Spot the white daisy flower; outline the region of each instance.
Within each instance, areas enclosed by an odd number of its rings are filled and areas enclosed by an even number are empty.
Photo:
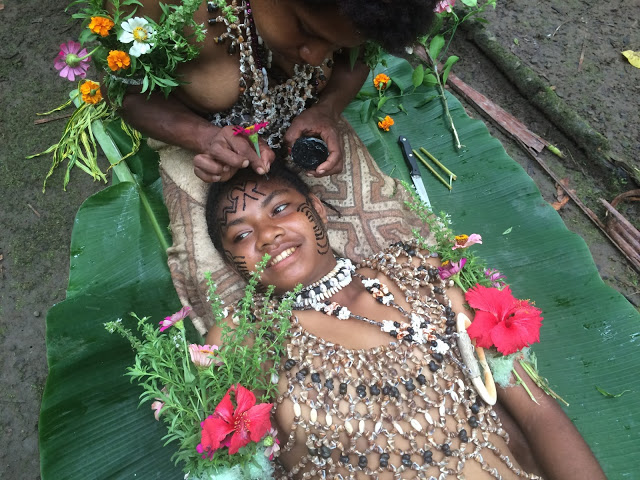
[[[149,21],[141,17],[134,17],[121,24],[122,31],[117,39],[123,43],[133,43],[129,50],[129,54],[134,57],[138,57],[150,51],[154,46],[153,37],[155,32]]]

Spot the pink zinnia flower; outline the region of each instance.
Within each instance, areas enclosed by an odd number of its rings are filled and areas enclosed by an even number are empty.
[[[160,332],[162,332],[166,330],[181,321],[188,316],[191,309],[192,308],[188,306],[184,306],[182,309],[170,316],[164,317],[166,318],[158,323],[161,325]]]
[[[237,453],[239,449],[245,446],[251,441],[256,442],[261,440],[271,427],[270,414],[273,404],[269,403],[256,404],[256,397],[252,392],[239,384],[231,387],[216,408],[213,414],[202,422],[201,442],[197,447],[198,452],[211,457],[214,451],[228,445],[230,455]],[[230,395],[233,391],[235,395],[236,406],[234,410]]]
[[[455,236],[455,244],[452,248],[453,251],[459,248],[466,248],[472,245],[477,243],[482,245],[482,237],[478,234],[473,234],[469,236],[465,235],[459,235]]]
[[[85,78],[89,66],[90,58],[86,49],[81,47],[81,44],[73,41],[70,41],[64,44],[61,44],[59,53],[54,62],[54,67],[60,72],[60,76],[74,82],[76,77]]]
[[[450,12],[448,13],[452,12],[452,8],[455,4],[455,0],[440,0],[436,5],[434,9],[435,14],[436,13],[442,13],[445,11]]]
[[[258,131],[268,125],[268,122],[260,122],[253,125],[246,127],[239,126],[235,126],[233,132],[234,136],[242,135],[248,138],[253,145],[258,157],[260,157],[260,153],[258,141]]]
[[[158,422],[160,415],[161,411],[165,404],[165,403],[161,401],[161,399],[156,397],[155,399],[156,401],[151,404],[151,409],[154,410],[154,417]],[[163,387],[161,391],[163,393],[166,395],[167,392],[166,387]]]
[[[506,277],[497,270],[493,269],[485,269],[484,273],[487,278],[491,281],[494,288],[502,288],[505,284],[504,280]]]
[[[443,262],[442,266],[438,268],[441,279],[445,280],[446,279],[460,272],[466,263],[467,259],[463,258],[458,262],[453,262],[447,261]]]
[[[539,341],[539,333],[542,323],[541,310],[531,305],[528,301],[516,299],[508,286],[501,290],[477,285],[465,293],[466,302],[475,310],[474,318],[467,330],[470,337],[476,340],[477,347],[490,348],[495,346],[498,351],[504,355],[512,354],[531,344]]]
[[[192,361],[197,367],[206,368],[210,367],[214,360],[212,356],[219,347],[215,345],[203,345],[191,344],[188,346],[190,355]]]

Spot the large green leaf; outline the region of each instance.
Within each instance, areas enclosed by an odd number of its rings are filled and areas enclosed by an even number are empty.
[[[148,405],[137,409],[139,389],[124,376],[126,367],[132,364],[134,355],[127,342],[118,336],[109,334],[102,325],[119,317],[128,322],[129,312],[134,311],[160,319],[180,307],[171,281],[165,252],[168,240],[168,216],[163,202],[157,168],[157,154],[144,149],[126,164],[118,165],[121,181],[88,198],[78,212],[72,236],[70,276],[67,299],[51,309],[47,316],[47,350],[49,373],[43,397],[39,428],[42,478],[46,480],[95,478],[136,478],[156,478],[181,477],[180,470],[169,461],[174,449],[163,446],[164,426],[154,420]],[[120,154],[112,138],[124,148],[128,148],[117,129],[112,129],[110,137],[98,134],[103,148],[114,163]]]
[[[498,141],[490,137],[484,123],[468,118],[458,100],[448,94],[448,105],[465,148],[455,151],[452,135],[445,124],[439,99],[433,100],[423,107],[413,108],[432,92],[425,88],[401,100],[409,115],[393,114],[395,123],[390,132],[382,132],[373,121],[362,124],[359,114],[362,100],[353,101],[345,114],[383,169],[398,178],[409,179],[397,140],[399,133],[407,136],[414,149],[425,148],[458,176],[451,192],[427,170],[421,167],[424,182],[434,210],[450,212],[456,233],[480,233],[484,239],[483,245],[473,247],[490,265],[506,274],[516,297],[533,299],[543,311],[545,320],[541,333],[541,343],[535,346],[539,369],[549,380],[552,387],[570,403],[566,411],[590,445],[610,478],[636,478],[640,469],[640,455],[629,455],[640,446],[640,357],[636,343],[640,338],[640,316],[624,297],[603,283],[583,239],[568,230],[555,210],[542,199],[537,188],[525,171],[508,156]],[[394,78],[407,68],[403,60],[388,58],[388,75]],[[627,390],[624,395],[614,398],[603,395],[596,387],[615,395]]]
[[[424,146],[459,176],[451,193],[423,168],[422,174],[433,205],[450,213],[458,233],[482,233],[484,244],[473,247],[493,266],[506,273],[516,296],[534,299],[545,315],[541,344],[536,346],[541,372],[549,378],[553,388],[571,403],[567,411],[592,447],[610,478],[633,478],[640,467],[639,460],[630,454],[639,445],[640,386],[636,378],[640,357],[634,354],[640,317],[622,296],[602,283],[584,241],[567,230],[556,212],[544,202],[532,181],[491,136],[481,122],[468,118],[459,103],[450,96],[448,102],[465,148],[458,153],[453,147],[452,136],[443,120],[439,98],[424,103],[435,91],[423,86],[412,92],[412,69],[404,62],[388,57],[389,75],[400,85],[406,86],[404,98],[386,102],[383,108],[396,122],[389,133],[377,129],[375,117],[364,123],[359,119],[363,101],[378,95],[370,83],[363,89],[364,98],[353,102],[345,113],[385,172],[409,180],[397,143],[398,134],[405,134],[416,148]],[[40,426],[43,480],[98,478],[181,478],[179,471],[168,462],[172,449],[161,446],[162,426],[154,421],[147,404],[136,410],[138,390],[122,376],[134,355],[122,340],[106,333],[101,323],[125,316],[130,310],[159,319],[178,308],[163,254],[161,238],[167,235],[156,176],[145,162],[148,152],[128,162],[138,174],[90,198],[78,213],[72,243],[73,257],[68,299],[52,308],[47,318],[47,339],[50,374],[44,394]],[[596,390],[597,386],[613,394],[632,390],[617,398],[608,398]],[[400,102],[408,115],[399,111]]]

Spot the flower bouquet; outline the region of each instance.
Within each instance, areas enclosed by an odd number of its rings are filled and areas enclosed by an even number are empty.
[[[487,402],[493,405],[496,401],[494,381],[505,388],[513,385],[512,381],[523,386],[533,401],[538,402],[514,367],[514,362],[518,362],[530,378],[546,393],[568,405],[559,395],[550,388],[545,378],[541,377],[537,371],[536,358],[529,346],[540,341],[540,330],[543,318],[540,310],[529,300],[521,300],[514,297],[502,274],[497,270],[488,268],[469,248],[477,244],[482,244],[482,237],[478,234],[464,235],[454,235],[450,228],[451,220],[444,212],[438,218],[419,198],[409,184],[403,183],[411,198],[407,205],[430,229],[436,240],[436,247],[428,245],[418,232],[414,232],[424,248],[435,250],[442,263],[438,268],[441,279],[448,280],[450,286],[457,285],[465,294],[465,299],[469,307],[474,310],[474,318],[472,322],[463,314],[459,314],[457,327],[461,352],[470,371],[473,383]],[[485,371],[485,382],[481,385],[478,361]],[[473,357],[473,346],[478,358]]]
[[[269,258],[265,258],[252,278],[233,316],[235,329],[222,322],[229,314],[209,277],[209,292],[214,318],[222,330],[223,346],[189,344],[183,322],[190,310],[188,306],[161,321],[159,328],[133,314],[142,339],[125,327],[121,318],[104,326],[111,332],[118,332],[129,340],[136,353],[135,363],[126,373],[142,387],[141,402],[150,402],[155,418],[164,421],[167,427],[166,443],[175,442],[179,446],[172,460],[182,463],[187,478],[200,480],[233,479],[264,479],[272,477],[273,467],[271,461],[279,452],[279,443],[276,430],[271,425],[272,402],[277,391],[277,368],[289,322],[293,296],[286,296],[275,309],[265,307],[261,313],[261,322],[253,322],[254,297],[259,276]],[[273,289],[267,289],[266,298],[270,297]]]
[[[193,13],[202,5],[202,0],[183,0],[180,5],[162,5],[163,13],[159,23],[136,15],[136,9],[142,4],[136,0],[77,0],[70,3],[70,7],[82,6],[81,10],[71,16],[83,21],[84,27],[77,42],[69,41],[61,45],[60,50],[54,61],[54,67],[60,72],[60,76],[72,82],[79,82],[77,89],[71,92],[71,99],[54,109],[40,115],[47,115],[61,110],[75,103],[78,108],[68,120],[60,141],[43,152],[27,157],[31,158],[45,154],[53,153],[53,163],[44,181],[43,192],[47,180],[57,166],[67,159],[67,168],[63,185],[66,190],[71,170],[76,165],[97,180],[106,181],[106,174],[97,166],[97,145],[93,130],[95,121],[113,120],[119,117],[115,109],[120,106],[128,88],[139,88],[142,93],[160,91],[166,96],[181,83],[176,71],[179,64],[196,58],[199,53],[198,42],[203,42],[205,34],[204,27],[193,20]],[[123,159],[137,152],[141,142],[141,135],[121,120],[121,127],[132,143],[131,149]],[[100,82],[85,78],[92,61],[102,78]],[[108,103],[103,97],[104,93],[108,98]]]

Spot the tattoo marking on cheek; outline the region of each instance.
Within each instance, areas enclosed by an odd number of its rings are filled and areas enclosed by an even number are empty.
[[[257,202],[261,197],[265,197],[266,194],[258,190],[258,183],[254,181],[246,181],[241,184],[236,185],[229,190],[226,195],[227,205],[223,207],[220,217],[218,219],[222,226],[228,225],[228,216],[238,212],[238,207],[241,200],[242,211],[245,211],[247,203],[247,198]]]
[[[228,250],[224,250],[225,257],[228,262],[233,265],[236,270],[243,278],[247,279],[250,277],[251,273],[247,266],[246,261],[244,256],[235,256]]]
[[[326,232],[326,230],[320,217],[308,200],[307,200],[297,208],[297,211],[304,213],[308,220],[312,223],[317,246],[319,254],[325,254],[329,252],[329,241]]]

